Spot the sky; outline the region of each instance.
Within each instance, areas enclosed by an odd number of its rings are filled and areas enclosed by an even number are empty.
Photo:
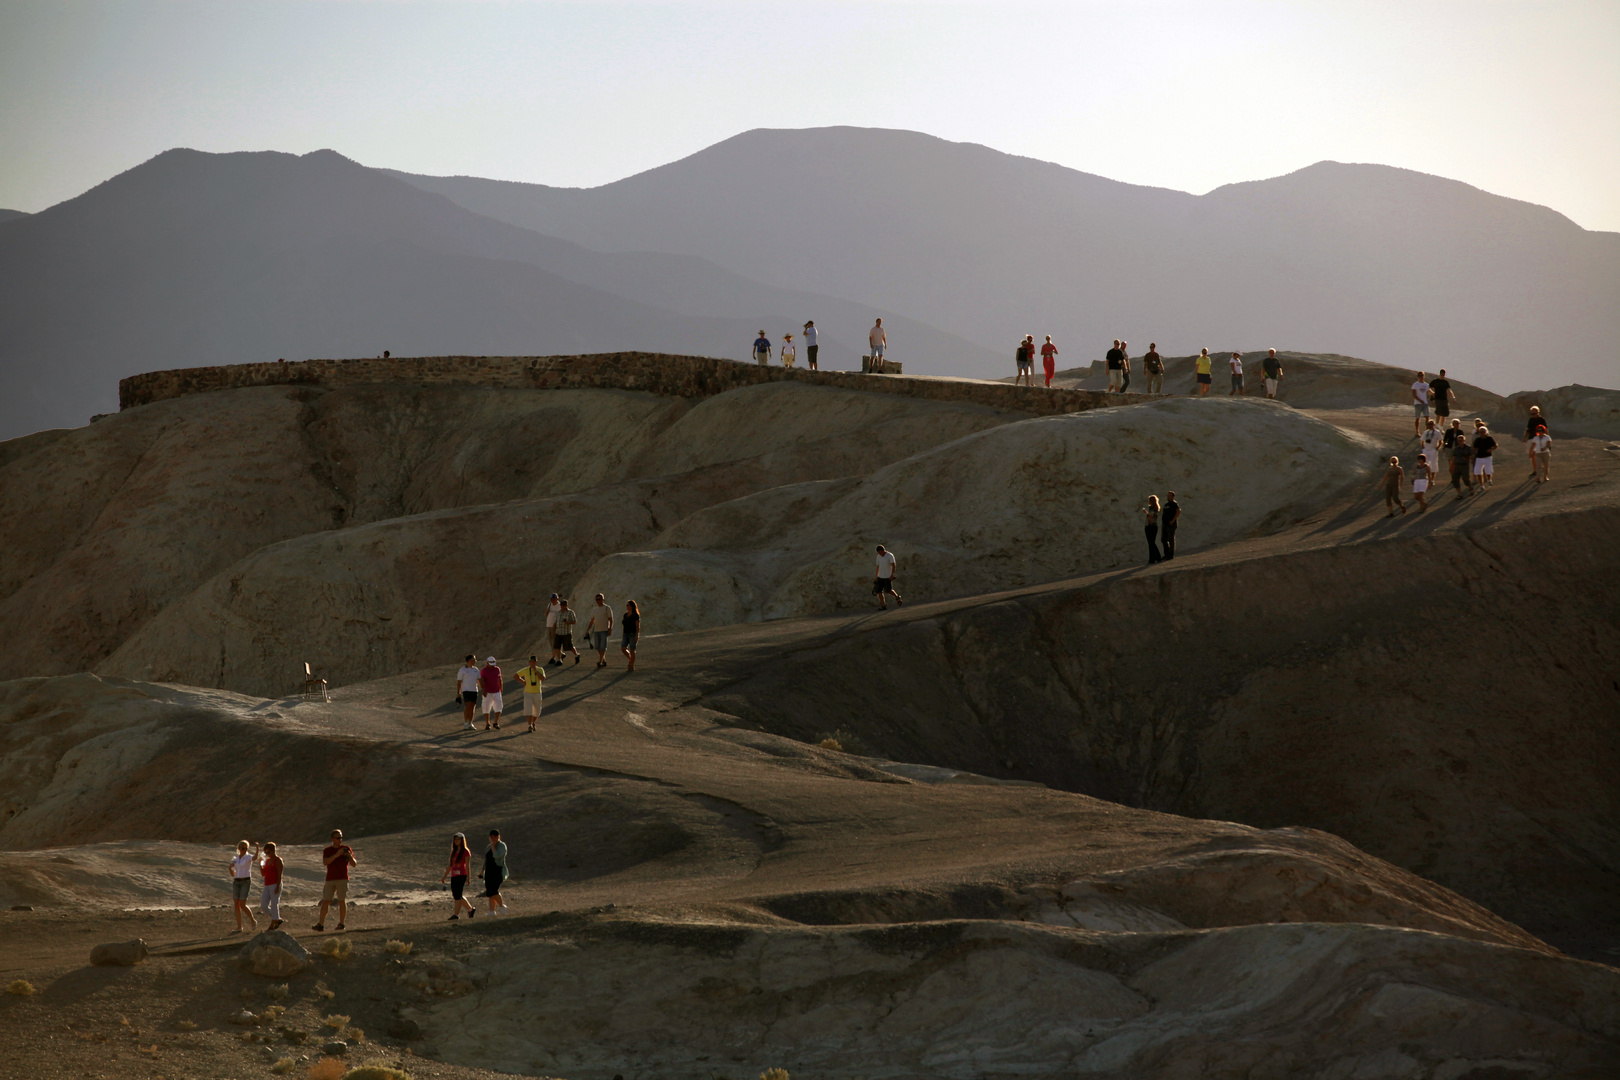
[[[592,187],[679,158],[749,128],[848,125],[910,129],[1041,159],[1124,181],[1201,193],[1226,183],[1277,176],[1323,159],[1389,164],[1459,179],[1489,191],[1553,207],[1586,228],[1620,231],[1620,0],[1557,3],[1430,0],[1383,2],[942,3],[862,2],[551,3],[534,0],[255,2],[0,0],[0,207],[36,212],[177,145],[212,151],[333,149],[369,166]]]

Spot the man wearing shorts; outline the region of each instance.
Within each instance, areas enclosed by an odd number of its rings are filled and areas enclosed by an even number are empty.
[[[812,319],[804,324],[802,336],[805,344],[807,357],[807,366],[809,370],[818,370],[818,331]]]
[[[484,667],[480,671],[480,685],[483,692],[483,703],[482,708],[485,719],[484,730],[500,730],[500,720],[503,709],[503,697],[502,693],[504,682],[503,676],[494,656],[489,656]]]
[[[1240,353],[1234,352],[1229,361],[1231,377],[1231,388],[1228,395],[1244,396],[1244,381],[1243,362]]]
[[[883,327],[881,318],[877,318],[873,327],[869,332],[869,344],[872,357],[874,361],[874,366],[881,368],[880,362],[883,358],[886,351],[886,332]]]
[[[1450,383],[1446,376],[1446,369],[1440,369],[1438,377],[1431,381],[1429,386],[1433,402],[1433,410],[1442,427],[1446,426],[1446,421],[1450,414],[1450,406],[1455,397]]]
[[[474,654],[467,654],[464,659],[464,663],[457,673],[458,695],[463,707],[465,729],[474,729],[474,717],[479,698],[480,672],[474,664]]]
[[[1124,354],[1121,348],[1120,340],[1114,339],[1112,347],[1107,351],[1105,359],[1108,376],[1108,391],[1116,393],[1122,392],[1123,378],[1123,366]]]
[[[543,684],[546,678],[544,671],[537,664],[537,656],[531,655],[529,665],[518,673],[524,688],[524,714],[527,720],[527,729],[530,733],[536,730],[536,724],[541,712]]]
[[[555,627],[555,635],[553,641],[554,655],[558,658],[557,662],[562,664],[561,657],[565,651],[573,651],[576,666],[582,659],[573,639],[573,631],[577,621],[576,613],[570,608],[566,599],[559,600],[561,606],[556,616]]]
[[[556,632],[556,617],[562,606],[558,593],[552,593],[548,604],[545,622],[545,643],[551,650],[551,657],[548,661],[548,666],[560,666],[562,661],[560,652],[556,650],[554,643]]]
[[[332,830],[330,843],[323,851],[322,856],[325,867],[325,877],[317,922],[312,928],[317,931],[324,931],[329,907],[335,900],[338,910],[338,921],[336,929],[342,932],[346,927],[346,898],[350,869],[358,861],[353,849],[344,843],[341,830]]]
[[[1429,395],[1431,388],[1426,379],[1426,373],[1419,371],[1415,382],[1411,386],[1412,400],[1414,411],[1414,435],[1421,435],[1424,420],[1430,417]]]
[[[1195,361],[1196,382],[1199,396],[1207,396],[1212,383],[1212,359],[1209,355],[1207,348],[1203,348]]]
[[[1478,484],[1485,488],[1493,487],[1493,451],[1498,445],[1481,419],[1476,419],[1475,424],[1473,474]]]
[[[589,613],[586,630],[591,648],[598,653],[597,668],[607,667],[606,656],[608,640],[613,624],[613,613],[606,604],[604,594],[599,593],[594,596],[594,604]]]
[[[903,599],[893,588],[896,563],[895,556],[881,545],[877,545],[876,573],[873,585],[873,594],[879,597],[880,608],[886,610],[886,599],[890,594],[896,599],[897,607],[903,605]]]
[[[1262,361],[1265,396],[1268,400],[1275,399],[1277,395],[1278,384],[1282,376],[1282,367],[1275,349],[1268,349],[1268,356]]]

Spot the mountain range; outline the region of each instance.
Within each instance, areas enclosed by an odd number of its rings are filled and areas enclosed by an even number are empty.
[[[832,128],[749,131],[684,159],[596,189],[568,189],[464,177],[424,177],[364,167],[330,150],[307,154],[167,152],[39,214],[0,215],[0,439],[114,410],[117,378],[142,370],[311,356],[585,352],[642,349],[744,358],[758,328],[774,340],[813,317],[822,331],[823,367],[855,367],[873,316],[884,316],[893,355],[915,373],[1002,377],[1021,334],[1054,335],[1066,368],[1098,358],[1114,336],[1176,355],[1199,347],[1331,351],[1416,367],[1440,367],[1494,390],[1612,380],[1609,351],[1620,330],[1620,234],[1588,232],[1552,211],[1443,179],[1381,166],[1320,163],[1287,176],[1225,187],[1202,196],[1125,184],[1059,166],[905,131]]]

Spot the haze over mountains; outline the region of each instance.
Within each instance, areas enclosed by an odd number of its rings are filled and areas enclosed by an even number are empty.
[[[329,150],[304,155],[170,151],[54,208],[0,222],[0,439],[114,410],[118,377],[153,368],[340,355],[587,352],[640,348],[744,358],[755,329],[778,335],[812,317],[823,330],[823,366],[853,368],[873,315],[884,315],[893,353],[912,373],[1005,376],[1019,335],[1053,333],[1065,368],[1098,359],[1113,335],[1172,353],[1236,347],[1328,351],[1410,366],[1440,367],[1497,391],[1612,380],[1612,344],[1620,334],[1620,234],[1586,232],[1552,210],[1490,195],[1456,182],[1380,166],[1319,164],[1287,176],[1222,188],[1203,196],[1128,185],[1057,166],[911,132],[833,128],[750,131],[680,161],[595,189],[562,189],[461,177],[436,179],[365,168]]]

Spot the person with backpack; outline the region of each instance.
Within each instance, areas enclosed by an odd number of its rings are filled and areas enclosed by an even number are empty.
[[[1120,340],[1114,339],[1112,347],[1108,350],[1105,356],[1105,362],[1108,375],[1108,392],[1115,393],[1121,392],[1123,379],[1123,354]]]
[[[1537,466],[1536,452],[1533,445],[1533,441],[1538,434],[1549,434],[1547,425],[1538,406],[1530,406],[1529,413],[1524,440],[1527,445],[1527,452],[1532,469],[1530,479],[1538,479],[1539,474]]]
[[[1041,352],[1045,377],[1045,385],[1050,388],[1055,372],[1055,361],[1058,351],[1052,340],[1051,335],[1045,335],[1045,340],[1041,348]]]
[[[1477,483],[1483,488],[1487,489],[1493,487],[1493,452],[1499,446],[1482,419],[1476,419],[1475,424],[1473,473]]]
[[[1150,342],[1149,350],[1143,357],[1143,365],[1148,384],[1147,393],[1152,394],[1158,394],[1163,392],[1163,385],[1164,367],[1162,359],[1156,348],[1156,343]]]
[[[1021,340],[1015,351],[1015,375],[1014,386],[1019,385],[1021,379],[1026,386],[1032,386],[1032,335],[1025,335]]]
[[[768,366],[771,357],[772,343],[765,335],[765,331],[761,328],[753,345],[753,352],[757,363],[761,366]]]

